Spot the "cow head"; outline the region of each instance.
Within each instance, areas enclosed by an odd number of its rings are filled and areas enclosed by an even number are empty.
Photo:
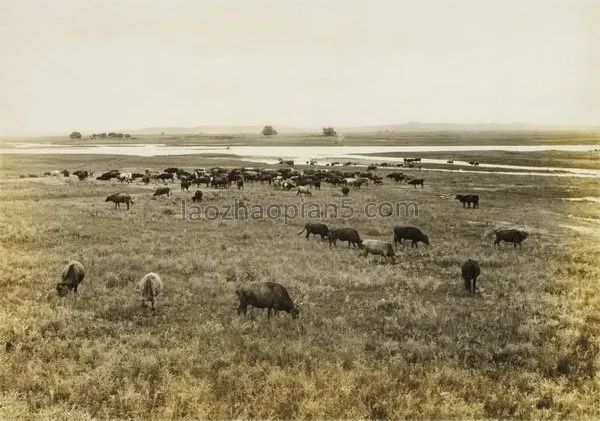
[[[57,283],[56,286],[57,295],[60,297],[64,297],[65,296],[69,293],[70,289],[69,285],[65,283]]]
[[[430,245],[429,239],[427,235],[423,235],[423,241],[426,245]]]

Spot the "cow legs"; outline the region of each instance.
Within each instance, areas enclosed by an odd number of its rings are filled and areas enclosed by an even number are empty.
[[[271,317],[272,309],[270,306],[267,311],[267,318],[270,319]]]
[[[465,289],[468,291],[470,291],[470,281],[466,279],[465,278],[464,283]]]
[[[130,205],[129,201],[126,202],[127,208],[128,211],[130,207]]]
[[[246,317],[247,311],[247,305],[242,305],[244,304],[240,303],[237,310],[237,314],[243,313],[244,315],[244,317]]]

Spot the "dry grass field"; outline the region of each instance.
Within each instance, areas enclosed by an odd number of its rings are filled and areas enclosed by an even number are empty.
[[[23,175],[64,168],[96,170],[241,165],[233,161],[208,161],[200,157],[137,158],[129,157],[0,156],[0,345],[0,419],[40,417],[71,419],[106,418],[445,418],[600,418],[600,269],[599,204],[563,199],[598,195],[598,180],[588,179],[420,171],[426,182],[424,189],[386,181],[382,187],[367,186],[349,193],[355,210],[370,202],[414,201],[418,203],[419,217],[327,219],[329,227],[352,226],[364,237],[390,240],[395,225],[416,225],[430,236],[431,246],[399,247],[397,264],[386,264],[373,257],[363,258],[343,243],[332,249],[323,241],[296,235],[307,220],[184,221],[181,216],[181,201],[194,193],[181,193],[175,183],[173,197],[152,200],[153,185],[67,180],[62,177],[18,178]],[[300,318],[293,321],[285,312],[269,320],[264,311],[256,310],[246,320],[236,314],[235,286],[251,280],[269,280],[284,283],[294,300],[302,303]],[[237,198],[247,205],[292,204],[301,201],[293,192],[278,192],[266,185],[248,183],[245,189],[216,190],[203,187],[206,204],[227,205]],[[72,258],[81,261],[88,272],[77,297],[58,298],[54,290],[64,264]],[[155,315],[141,307],[135,284],[150,270],[160,274],[166,286]],[[531,234],[520,251],[507,244],[495,249],[490,232],[499,225],[525,226]],[[471,256],[482,268],[479,293],[472,298],[463,288],[459,265]],[[131,194],[135,202],[130,211],[116,209],[104,197],[120,190]],[[340,190],[326,185],[305,203],[341,202]],[[478,193],[481,198],[480,210],[465,209],[453,198],[456,193]]]

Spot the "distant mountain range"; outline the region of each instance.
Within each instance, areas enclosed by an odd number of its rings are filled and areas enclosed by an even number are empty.
[[[552,125],[546,125],[523,123],[487,123],[465,124],[443,123],[431,123],[409,122],[410,123],[367,126],[335,126],[337,133],[364,132],[397,132],[466,131],[541,131],[564,130],[600,130],[600,126]],[[191,127],[150,127],[139,129],[121,130],[132,134],[194,134],[259,134],[264,126],[249,125],[237,126],[213,125],[200,125]],[[296,127],[273,125],[280,134],[289,133],[321,133],[322,127]]]

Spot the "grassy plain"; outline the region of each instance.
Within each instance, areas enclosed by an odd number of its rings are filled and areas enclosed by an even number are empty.
[[[196,156],[146,158],[99,156],[0,156],[0,288],[0,342],[14,344],[12,351],[0,351],[0,418],[41,417],[78,419],[143,417],[232,418],[600,418],[600,276],[599,204],[562,200],[598,195],[598,180],[490,174],[420,172],[427,181],[423,189],[388,182],[351,191],[352,206],[359,211],[368,202],[417,201],[419,217],[327,219],[328,226],[354,226],[364,238],[391,239],[394,225],[417,225],[430,235],[431,247],[399,248],[397,265],[386,264],[341,246],[331,249],[319,240],[296,235],[306,220],[183,221],[179,202],[194,193],[181,193],[175,183],[173,197],[152,201],[153,186],[46,178],[18,178],[22,174],[39,174],[52,169],[142,169],[180,166],[189,168],[241,164],[232,160],[215,161]],[[268,279],[286,284],[292,297],[303,304],[298,321],[283,314],[268,321],[261,310],[246,320],[235,315],[235,288],[240,282]],[[274,192],[268,185],[248,184],[244,190],[219,191],[202,187],[207,204],[227,205],[237,198],[249,205],[291,204],[300,202],[293,192]],[[134,284],[149,270],[161,274],[166,287],[156,316],[140,307]],[[58,298],[53,290],[63,266],[70,259],[80,260],[88,270],[78,298]],[[532,235],[518,251],[507,245],[494,249],[490,233],[497,225],[524,225]],[[479,294],[471,298],[461,287],[460,264],[471,256],[482,266]],[[117,210],[103,199],[118,190],[132,194],[135,202],[130,211]],[[480,210],[465,210],[451,197],[471,191],[481,196]],[[341,202],[340,190],[326,186],[305,202]]]
[[[319,132],[305,133],[287,133],[283,132],[276,136],[267,137],[256,134],[215,134],[201,133],[179,134],[150,134],[134,135],[135,139],[89,139],[87,134],[80,140],[72,140],[67,136],[21,137],[0,137],[0,144],[8,144],[14,142],[48,143],[69,145],[128,144],[134,143],[180,145],[211,145],[220,146],[233,145],[256,146],[321,146],[334,145],[357,146],[361,145],[374,146],[474,145],[530,145],[579,144],[600,145],[600,132],[596,130],[580,131],[489,131],[416,131],[390,132],[380,131],[339,133],[339,138],[323,137]]]

